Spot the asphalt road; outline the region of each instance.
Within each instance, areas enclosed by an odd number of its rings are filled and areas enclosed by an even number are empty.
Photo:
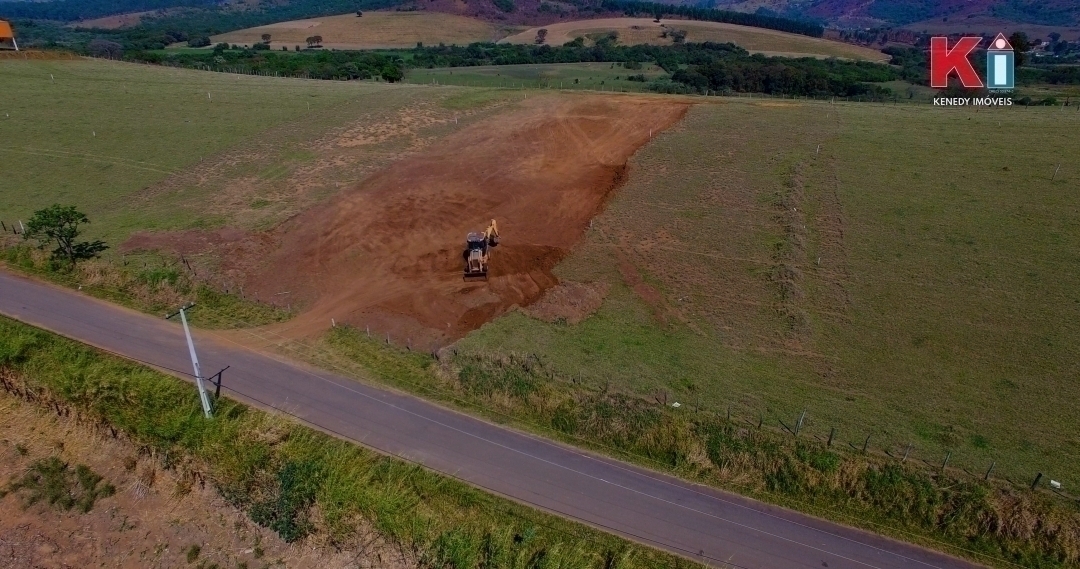
[[[363,385],[346,378],[236,346],[195,331],[195,340],[204,375],[230,365],[223,382],[237,399],[286,411],[299,419],[382,452],[405,458],[507,497],[717,566],[755,568],[968,568],[977,566],[959,559],[724,492],[698,486],[492,424],[413,397]],[[79,293],[0,272],[0,314],[163,368],[190,370],[190,363],[181,326],[94,299]]]

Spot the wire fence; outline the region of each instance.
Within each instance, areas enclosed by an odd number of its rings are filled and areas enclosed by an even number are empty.
[[[998,462],[993,460],[985,472],[951,463],[952,451],[941,457],[910,444],[880,444],[872,429],[852,440],[833,426],[826,433],[811,426],[812,415],[808,409],[789,419],[768,413],[751,414],[747,409],[740,413],[729,406],[723,413],[726,420],[748,430],[770,431],[797,439],[812,439],[830,449],[898,462],[907,466],[974,481],[1000,480],[1080,504],[1080,499],[1053,485],[1052,479],[1038,471],[1030,483],[992,475]],[[219,314],[223,320],[230,320],[239,327],[239,331],[267,346],[274,346],[284,354],[346,376],[364,381],[372,380],[372,372],[357,362],[319,345],[286,336],[274,330],[263,328],[234,316]],[[532,432],[549,434],[635,462],[651,463],[661,471],[670,470],[670,466],[642,455],[588,438],[557,431],[549,425],[539,424],[517,415],[509,414],[469,399],[445,386],[427,384],[401,379],[417,395],[435,397],[472,411],[496,416],[511,423],[528,427]],[[856,520],[863,525],[883,528],[894,534],[907,535],[925,540],[928,536],[910,532],[901,528],[856,517],[783,494],[785,501],[802,503],[806,511],[826,511],[834,517]],[[712,418],[718,416],[714,406],[706,407],[691,403],[676,403],[668,393],[656,393],[654,397],[656,404]],[[262,406],[293,417],[302,422],[362,445],[371,446],[296,416],[287,410],[270,405],[255,396],[232,389],[225,379],[219,388],[249,399]],[[129,292],[105,285],[80,284],[72,280],[66,283],[90,294],[97,289],[115,299],[132,297]],[[410,349],[389,334],[364,326],[364,333],[394,349]],[[707,564],[723,567],[739,567],[692,551],[679,550],[680,554]],[[962,548],[952,543],[934,540],[943,550],[960,552],[979,557],[988,557],[983,553]],[[411,459],[372,447],[378,451],[415,464]],[[190,372],[161,368],[174,373],[193,378]],[[643,541],[671,549],[668,545],[643,537]],[[439,350],[432,350],[429,357],[440,359]],[[994,557],[995,562],[1016,566],[1006,560]],[[156,363],[134,360],[160,369]],[[340,326],[346,323],[333,321],[327,326]],[[480,486],[484,490],[505,497],[499,492]],[[214,331],[203,329],[202,333],[217,336]],[[762,490],[746,486],[747,491],[758,492]],[[578,521],[592,523],[572,516],[567,516]],[[128,359],[133,359],[121,354],[113,354]],[[319,377],[317,373],[304,371]]]

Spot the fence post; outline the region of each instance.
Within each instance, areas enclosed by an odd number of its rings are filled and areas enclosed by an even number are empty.
[[[996,464],[996,461],[993,461],[989,468],[984,476],[984,480],[988,480],[990,475]]]
[[[943,463],[941,467],[941,471],[944,473],[946,467],[951,456],[951,451],[948,451]]]
[[[827,447],[831,447],[834,438],[835,432],[835,427],[831,427],[829,437],[827,443]]]
[[[1044,474],[1040,472],[1038,472],[1034,480],[1031,485],[1031,490],[1035,490]]]
[[[864,442],[864,444],[862,448],[862,453],[866,453],[871,435],[869,434],[868,434]]]
[[[910,442],[906,449],[903,457],[900,463],[904,463],[908,457],[909,453],[912,448],[912,444],[911,446]]]
[[[797,437],[803,423],[805,417],[806,409],[804,409],[801,414],[795,426],[794,432],[794,436]]]

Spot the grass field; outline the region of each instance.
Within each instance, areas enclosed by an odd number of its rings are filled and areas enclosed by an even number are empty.
[[[806,409],[807,427],[823,436],[834,426],[844,440],[859,445],[868,434],[872,445],[899,454],[913,444],[913,455],[939,465],[949,451],[951,463],[979,473],[996,460],[995,471],[1024,485],[1040,471],[1072,488],[1080,484],[1080,438],[1068,424],[1080,413],[1080,389],[1071,378],[1080,338],[1077,260],[1080,174],[1070,156],[1078,141],[1079,113],[1041,107],[975,111],[914,106],[733,102],[695,106],[685,121],[634,156],[629,181],[597,219],[578,250],[558,268],[563,279],[614,283],[597,314],[576,326],[544,323],[518,312],[487,325],[461,342],[460,349],[475,353],[533,353],[566,373],[642,395],[666,391],[679,402],[791,423]],[[1038,145],[1018,144],[1017,133],[1040,140]]]
[[[356,82],[287,80],[95,61],[0,61],[7,93],[0,105],[0,130],[8,141],[1,149],[4,183],[0,190],[0,221],[26,220],[34,210],[58,202],[76,204],[91,217],[88,235],[117,246],[134,231],[146,229],[210,229],[224,225],[243,228],[265,227],[355,182],[401,155],[459,126],[452,117],[468,115],[472,97],[455,90]]]
[[[594,38],[613,31],[618,33],[618,43],[626,45],[646,44],[667,45],[674,43],[672,37],[661,37],[662,31],[675,29],[687,32],[686,42],[703,42],[734,43],[753,53],[801,57],[809,56],[845,58],[858,60],[883,61],[889,58],[877,50],[834,41],[765,29],[714,22],[683,20],[663,20],[660,24],[649,18],[607,18],[603,19],[562,22],[528,29],[506,38],[501,42],[529,44],[534,43],[538,29],[548,29],[547,43],[551,45],[561,45],[578,37],[583,37],[590,42]]]
[[[361,17],[350,14],[278,23],[225,33],[211,38],[213,43],[226,42],[231,44],[250,45],[262,42],[262,34],[271,34],[271,48],[276,49],[285,46],[292,50],[296,44],[306,48],[306,37],[322,35],[324,48],[348,49],[413,48],[419,41],[429,46],[441,43],[463,45],[475,42],[493,41],[507,34],[499,26],[475,19],[445,13],[412,11],[400,12],[380,12],[368,11]]]
[[[539,64],[423,69],[409,69],[404,80],[409,83],[422,84],[453,85],[476,87],[576,89],[635,92],[647,91],[648,82],[655,78],[668,76],[663,70],[652,64],[644,64],[640,70],[627,70],[619,64],[605,63],[571,63],[567,64]],[[647,81],[632,81],[627,78],[634,75],[644,75]]]

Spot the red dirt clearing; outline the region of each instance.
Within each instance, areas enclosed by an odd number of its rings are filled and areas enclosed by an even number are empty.
[[[286,293],[309,308],[283,328],[289,336],[307,336],[327,329],[332,319],[393,336],[398,343],[409,337],[414,345],[437,345],[461,336],[515,306],[528,305],[558,282],[551,271],[583,234],[589,222],[623,178],[627,159],[654,134],[678,121],[688,109],[687,103],[648,97],[563,95],[524,100],[518,109],[487,120],[448,137],[424,153],[407,158],[372,176],[358,187],[281,225],[274,233],[275,247],[245,286],[263,299]],[[463,282],[462,275],[465,234],[482,229],[491,218],[498,220],[502,243],[493,249],[488,282]]]

